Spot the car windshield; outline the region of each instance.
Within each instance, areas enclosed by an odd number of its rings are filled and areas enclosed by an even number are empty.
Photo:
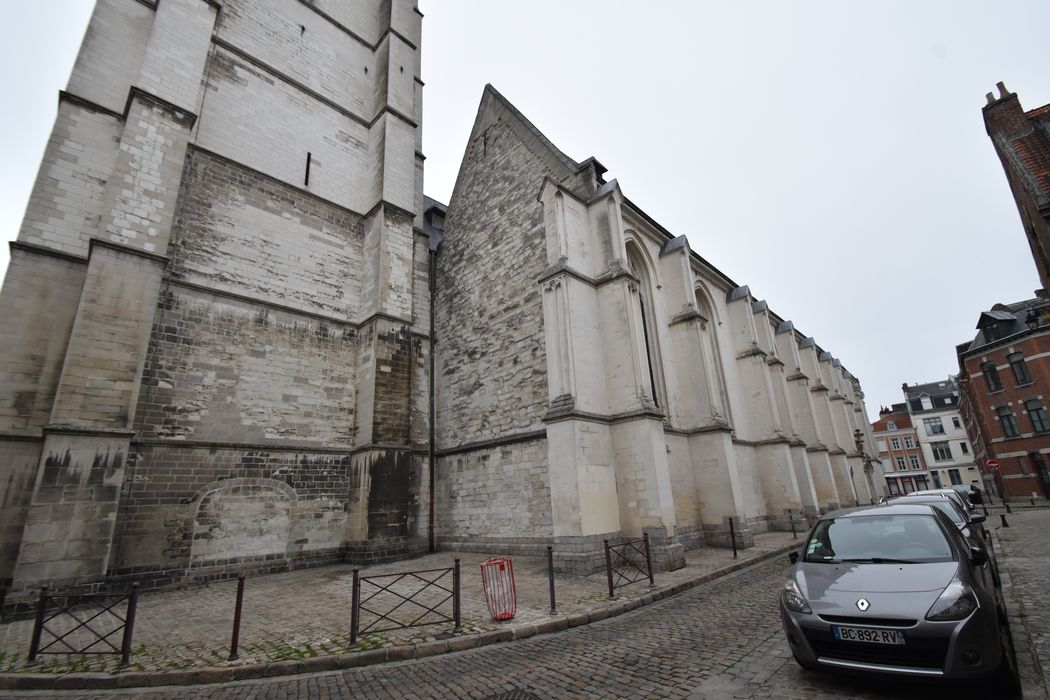
[[[923,563],[952,561],[955,557],[951,545],[932,515],[914,514],[872,514],[823,520],[818,523],[807,546],[804,561],[815,563]]]

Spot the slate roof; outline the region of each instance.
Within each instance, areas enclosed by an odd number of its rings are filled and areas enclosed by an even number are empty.
[[[956,394],[958,393],[958,388],[956,382],[952,379],[908,386],[906,392],[906,396],[909,400],[923,396],[928,396],[932,397],[937,396]]]

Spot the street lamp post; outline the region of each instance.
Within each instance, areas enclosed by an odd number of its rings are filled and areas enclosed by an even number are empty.
[[[871,475],[871,466],[864,450],[864,435],[859,428],[854,430],[853,434],[857,453],[860,455],[866,483],[869,493],[869,503],[874,506],[874,487]],[[851,484],[853,481],[853,471],[851,466],[850,470]],[[854,493],[856,493],[855,484],[854,485]]]

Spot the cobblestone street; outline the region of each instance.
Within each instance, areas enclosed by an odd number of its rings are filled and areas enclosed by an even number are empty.
[[[300,661],[377,648],[410,649],[412,644],[435,643],[452,628],[450,624],[363,635],[356,647],[349,644],[351,583],[353,566],[339,565],[247,578],[239,660],[227,662],[236,588],[235,580],[140,596],[130,672],[190,671],[201,668],[238,669],[260,664],[294,664]],[[464,635],[505,632],[515,626],[541,624],[551,620],[545,557],[513,557],[519,607],[516,617],[506,624],[490,620],[478,570],[486,555],[465,553],[439,553],[360,570],[362,576],[451,566],[455,557],[461,558]],[[756,546],[742,551],[737,562],[729,549],[701,548],[688,551],[686,567],[673,572],[656,572],[657,587],[665,587],[702,577],[750,559],[786,549],[794,542],[790,533],[774,532],[756,536]],[[586,576],[556,575],[557,608],[562,618],[635,600],[650,592],[644,582],[618,589],[615,602],[609,602],[605,573]],[[24,619],[0,625],[0,671],[24,671],[34,620]],[[119,658],[113,655],[83,657],[45,656],[33,672],[116,672]]]
[[[563,632],[424,659],[343,671],[213,685],[91,692],[32,691],[16,694],[20,697],[134,698],[159,699],[339,697],[396,698],[679,698],[723,700],[734,698],[847,698],[916,700],[944,695],[945,689],[936,685],[809,673],[799,668],[790,657],[776,610],[776,595],[788,573],[787,557],[778,557],[625,614]],[[1045,669],[1047,630],[1045,576],[1050,549],[1042,536],[1050,525],[1050,508],[1011,514],[1009,529],[996,528],[1003,544],[1015,638],[1029,632]],[[1025,686],[1025,698],[1045,698],[1037,664],[1025,643],[1019,642]],[[1008,697],[991,686],[974,684],[946,689],[955,699]]]

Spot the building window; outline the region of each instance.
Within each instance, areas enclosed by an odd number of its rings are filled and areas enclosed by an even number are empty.
[[[1050,423],[1048,423],[1047,416],[1045,410],[1037,400],[1025,401],[1025,406],[1032,423],[1033,430],[1037,433],[1041,433],[1050,431]]]
[[[886,481],[891,496],[896,496],[901,494],[900,486],[896,479],[890,479]]]
[[[914,455],[910,457],[911,468],[914,470],[917,470],[921,468],[920,466],[920,462],[918,457]]]
[[[898,438],[891,438],[891,445],[892,449],[900,449],[900,443]]]
[[[981,364],[981,369],[984,375],[988,388],[989,392],[996,392],[1002,390],[1003,386],[997,369],[993,362],[986,362]]]
[[[962,442],[960,443],[961,451],[964,454],[969,454],[969,450],[968,446],[966,442]]]
[[[933,406],[931,398],[927,396],[923,396],[920,400],[920,404],[923,410],[930,410]]]
[[[956,430],[961,428],[961,424],[960,419],[959,417],[952,417],[953,426]]]
[[[950,461],[952,458],[949,442],[933,442],[931,444],[933,455],[935,461]]]
[[[936,418],[928,418],[924,419],[925,428],[928,435],[943,434],[944,430],[941,419],[942,418],[938,417]]]
[[[892,421],[887,421],[887,430],[895,430],[896,428],[896,424]]]
[[[905,465],[905,461],[904,457],[899,457],[895,458],[897,470],[900,471],[905,470],[906,466]]]
[[[948,475],[950,480],[953,485],[962,485],[962,480],[958,469],[948,469]]]
[[[1017,385],[1027,384],[1032,382],[1031,376],[1027,368],[1023,354],[1019,352],[1015,352],[1008,355],[1008,359],[1016,381]]]
[[[653,402],[657,407],[661,406],[663,382],[662,365],[660,357],[654,312],[655,307],[652,300],[652,287],[646,266],[634,244],[628,245],[628,267],[638,280],[638,301],[640,309],[640,317]]]
[[[1004,406],[996,409],[997,416],[1001,424],[1005,437],[1015,437],[1019,435],[1018,427],[1009,407]]]
[[[913,448],[914,446],[914,442],[911,436],[905,436],[904,439],[904,444],[906,448]]]

